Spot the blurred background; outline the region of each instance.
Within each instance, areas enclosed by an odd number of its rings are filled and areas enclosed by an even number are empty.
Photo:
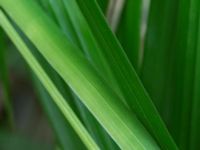
[[[26,149],[29,147],[31,149],[51,149],[54,144],[54,138],[52,134],[52,131],[50,127],[46,117],[41,107],[40,101],[38,99],[36,92],[33,87],[29,68],[26,64],[21,56],[8,38],[5,42],[7,48],[6,49],[4,54],[6,59],[6,65],[8,66],[9,80],[9,87],[11,92],[10,94],[11,96],[14,119],[14,126],[11,130],[8,124],[8,117],[5,112],[4,97],[3,92],[2,81],[0,81],[0,149],[3,150]]]

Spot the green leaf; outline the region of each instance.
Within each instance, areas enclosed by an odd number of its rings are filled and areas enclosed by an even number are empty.
[[[109,0],[97,0],[98,4],[100,7],[103,13],[104,12],[105,13],[107,9]]]
[[[194,81],[193,102],[192,107],[191,122],[191,126],[190,143],[190,149],[193,150],[198,150],[200,147],[199,139],[200,137],[200,132],[199,128],[200,124],[200,109],[199,111],[200,103],[200,91],[199,93],[200,87],[200,68],[199,70],[200,64],[200,16],[198,13],[198,28],[197,43],[197,47],[195,67]]]
[[[1,25],[16,45],[18,49],[24,58],[30,66],[33,69],[37,76],[43,84],[53,99],[55,103],[59,108],[62,112],[65,117],[71,124],[74,129],[78,134],[83,141],[83,142],[88,149],[99,149],[86,130],[82,125],[82,124],[76,116],[73,111],[60,93],[52,82],[51,80],[42,68],[37,61],[32,55],[30,51],[28,49],[26,45],[18,35],[17,33],[11,25],[6,17],[2,11],[0,11]]]
[[[36,91],[38,94],[40,98],[39,98],[43,108],[47,115],[52,127],[53,127],[55,133],[58,141],[60,145],[63,149],[84,149],[85,147],[70,125],[57,107],[45,89],[41,84],[34,74],[32,76]],[[18,33],[24,41],[28,47],[31,52],[38,61],[42,67],[49,76],[52,81],[62,95],[67,101],[72,109],[76,112],[76,115],[80,117],[79,111],[78,111],[73,98],[71,92],[69,88],[63,81],[59,76],[53,69],[46,61],[32,44],[20,30],[16,25],[15,23],[11,22],[15,28],[18,32]]]
[[[174,111],[179,115],[172,119],[174,119],[178,125],[175,126],[177,130],[178,139],[178,143],[181,149],[189,149],[190,145],[189,144],[190,138],[194,135],[191,135],[191,123],[192,113],[193,109],[192,106],[195,100],[194,92],[199,89],[196,89],[195,77],[197,64],[196,65],[197,60],[198,48],[198,41],[199,19],[200,1],[196,0],[181,0],[179,10],[178,26],[177,35],[177,42],[176,49],[178,50],[177,59],[179,60],[177,66],[177,84],[179,84],[177,96],[176,98],[178,99],[177,106],[178,109]]]
[[[130,61],[136,70],[138,70],[139,64],[139,59],[140,41],[140,35],[141,29],[140,31],[141,23],[141,14],[142,12],[141,7],[142,1],[140,0],[126,0],[124,8],[122,12],[121,18],[119,24],[117,28],[117,36],[125,51]]]
[[[85,29],[83,31],[81,26],[84,24],[87,27],[87,24],[84,23],[84,17],[80,14],[78,18],[78,14],[74,15],[74,13],[68,13],[68,11],[71,11],[71,5],[66,5],[66,9],[70,8],[68,9],[70,10],[65,10],[64,3],[60,0],[50,0],[50,3],[54,11],[56,18],[60,21],[58,21],[63,32],[67,36],[68,40],[69,40],[79,47],[86,50],[86,55],[91,62],[92,62],[89,55],[95,53],[96,53],[96,47],[92,47],[91,45],[92,41],[94,41],[92,36],[89,34],[89,36],[84,36],[88,34],[83,34],[86,33],[91,33],[89,32],[91,31],[87,28],[83,28]],[[78,97],[73,94],[74,96],[74,100],[77,104],[81,113],[81,117],[88,130],[89,130],[91,134],[97,142],[101,148],[102,149],[116,149],[116,144],[112,141],[99,124],[96,120],[89,112],[81,102],[80,104]],[[106,69],[102,69],[102,63],[103,63],[101,59],[98,59],[101,57],[95,57],[92,59],[99,63],[101,67],[99,69],[101,69],[100,71],[98,72],[102,72]],[[84,44],[80,44],[80,42],[78,39],[79,36],[79,39],[84,39]],[[80,11],[77,6],[73,10],[77,12]],[[69,19],[71,18],[76,18],[78,19]],[[83,20],[82,22],[79,20]],[[76,24],[75,26],[72,24]],[[93,53],[90,52],[93,51]],[[76,3],[71,3],[74,4]],[[75,21],[78,20],[80,21]],[[77,32],[80,31],[82,32]],[[89,38],[84,38],[87,37]]]
[[[150,6],[150,11],[147,30],[145,42],[144,54],[143,63],[140,72],[140,76],[143,83],[149,94],[160,113],[162,117],[165,121],[171,132],[174,136],[174,130],[172,126],[174,120],[170,118],[174,117],[173,109],[178,109],[174,107],[177,100],[175,97],[176,89],[176,83],[175,65],[176,61],[177,51],[174,47],[175,43],[175,37],[174,35],[177,29],[177,11],[179,6],[178,1],[170,0],[165,0],[161,1],[157,0],[152,0]]]
[[[78,107],[80,111],[81,117],[84,123],[88,130],[91,134],[91,135],[95,140],[100,147],[101,149],[110,150],[115,149],[113,150],[119,149],[116,144],[115,144],[107,133],[101,126],[88,110],[80,101],[81,100],[77,98],[76,102]]]
[[[80,40],[81,44],[81,48],[84,52],[88,59],[95,67],[98,71],[104,78],[113,88],[120,96],[120,91],[116,82],[114,79],[108,64],[103,56],[100,48],[102,48],[98,44],[95,38],[90,29],[88,24],[81,11],[76,1],[68,0],[63,0],[63,2],[67,12],[68,13],[72,23],[77,35]],[[74,10],[77,13],[73,13]]]
[[[74,150],[82,150],[86,149],[85,147],[79,139],[75,132],[74,134],[74,132],[73,129],[66,120],[63,116],[64,115],[60,112],[59,108],[57,108],[53,102],[53,101],[47,92],[36,77],[34,76],[33,75],[34,81],[34,82],[38,95],[39,93],[39,98],[43,108],[47,115],[52,127],[53,127],[54,131],[56,134],[56,135],[58,142],[62,149],[67,150],[67,149]]]
[[[85,0],[84,2],[80,0],[76,0],[78,3],[87,21],[90,28],[95,36],[96,40],[101,47],[101,51],[104,57],[110,66],[110,69],[121,90],[122,94],[130,108],[136,113],[139,118],[153,135],[161,146],[161,147],[171,149],[175,149],[177,148],[174,142],[168,132],[165,126],[153,104],[149,96],[145,90],[127,57],[126,56],[123,50],[120,46],[118,42],[109,28],[102,14],[98,8],[94,0]],[[157,130],[159,127],[159,131]]]
[[[49,0],[49,3],[52,8],[57,20],[58,20],[58,22],[62,30],[66,35],[69,40],[74,43],[79,47],[81,47],[81,43],[77,35],[77,32],[75,30],[69,15],[66,11],[65,8],[64,4],[62,0]]]
[[[78,50],[74,45],[65,40],[64,36],[53,23],[41,10],[33,1],[18,0],[18,5],[14,5],[12,0],[5,1],[0,1],[1,6],[6,10],[8,14],[12,17],[27,36],[35,45],[42,54],[53,67],[62,77],[70,86],[73,90],[80,98],[87,107],[104,127],[111,136],[122,149],[146,149],[144,148],[152,149],[156,149],[158,148],[156,144],[137,119],[121,102],[119,98],[111,89],[102,79],[88,62],[85,58]]]

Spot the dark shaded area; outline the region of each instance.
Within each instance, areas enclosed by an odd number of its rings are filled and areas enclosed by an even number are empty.
[[[51,149],[53,148],[52,144],[54,143],[54,138],[52,134],[51,128],[50,128],[47,120],[42,110],[35,91],[34,92],[33,86],[31,82],[31,76],[28,67],[16,49],[8,39],[6,43],[7,48],[4,50],[6,55],[5,57],[6,61],[6,65],[8,66],[9,78],[10,84],[12,105],[14,113],[14,129],[10,129],[7,123],[7,114],[6,114],[3,101],[4,101],[3,97],[2,84],[0,80],[0,140],[0,149],[3,150],[21,149],[19,150],[28,149]]]

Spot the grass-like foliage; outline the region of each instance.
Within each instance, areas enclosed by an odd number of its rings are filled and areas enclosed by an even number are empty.
[[[126,150],[159,149],[168,150],[185,149],[196,150],[200,149],[200,145],[198,141],[200,133],[200,113],[199,109],[200,103],[200,6],[200,0],[150,0],[149,17],[147,22],[142,21],[143,12],[147,11],[142,9],[142,1],[138,0],[65,0],[0,0],[0,40],[1,44],[0,51],[0,67],[6,116],[8,121],[5,126],[9,125],[12,132],[16,132],[14,117],[15,112],[12,108],[12,96],[9,85],[8,68],[5,57],[6,44],[7,38],[14,44],[30,69],[29,73],[31,82],[36,92],[42,108],[45,113],[54,132],[58,149],[69,149],[76,150],[87,149],[94,150],[98,149],[113,150],[121,149]],[[147,26],[145,38],[141,38],[142,29]]]

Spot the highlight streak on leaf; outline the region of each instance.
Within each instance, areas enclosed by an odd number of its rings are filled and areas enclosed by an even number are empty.
[[[122,11],[123,11],[125,0],[110,0],[109,3],[109,8],[108,6],[106,17],[110,25],[111,29],[115,32],[118,26],[121,16]]]
[[[62,112],[63,114],[66,118],[71,124],[74,128],[74,129],[78,134],[88,148],[89,149],[99,149],[97,145],[95,143],[91,138],[90,136],[74,113],[73,111],[67,103],[54,85],[51,80],[45,72],[41,67],[37,61],[32,55],[27,46],[26,46],[18,35],[17,33],[9,22],[4,13],[0,10],[0,19],[1,19],[0,23],[3,28],[7,33],[12,40],[16,45],[18,49],[31,68],[32,68],[34,72],[43,84],[48,91],[51,96],[56,104]]]

